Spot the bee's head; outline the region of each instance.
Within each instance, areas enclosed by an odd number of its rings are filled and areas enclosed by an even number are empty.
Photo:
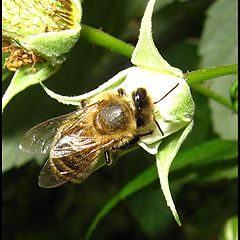
[[[150,98],[145,88],[137,88],[134,92],[133,90],[132,96],[135,107],[135,115],[137,126],[137,128],[143,127],[150,123],[153,119],[153,103]]]
[[[146,89],[142,88],[138,88],[137,90],[132,93],[132,97],[136,108],[140,110],[147,107],[148,106],[148,102],[149,102],[147,93]]]

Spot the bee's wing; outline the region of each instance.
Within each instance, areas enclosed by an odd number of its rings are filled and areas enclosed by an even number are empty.
[[[74,114],[76,112],[72,112],[72,113],[67,114],[54,118],[53,118],[41,123],[34,127],[29,130],[23,137],[19,146],[19,148],[27,152],[32,153],[42,153],[44,154],[48,152],[51,146],[52,142],[53,139],[56,134],[58,129],[64,122],[69,121]]]
[[[88,139],[88,144],[84,145],[81,142],[81,138],[77,135],[72,136],[70,137],[72,142],[74,142],[74,146],[69,145],[67,144],[62,150],[60,147],[58,152],[54,152],[44,165],[41,171],[38,179],[38,183],[40,187],[48,188],[52,188],[57,187],[64,184],[68,182],[75,182],[80,183],[86,178],[94,171],[101,166],[99,163],[99,157],[102,150],[112,145],[116,140],[112,140],[103,144],[99,144],[93,139]],[[86,139],[84,137],[83,140],[84,144],[86,143]],[[74,140],[74,136],[77,138]]]
[[[69,167],[63,159],[55,159],[49,158],[41,170],[38,179],[38,186],[45,188],[54,188],[62,185],[66,183],[71,182],[80,183],[85,179],[93,172],[103,165],[105,163],[98,163],[99,154],[96,151],[84,156],[76,154],[76,158],[72,164],[72,168]],[[68,165],[72,160],[68,161]]]
[[[52,188],[60,186],[68,182],[68,179],[60,176],[59,175],[56,171],[56,168],[51,158],[49,158],[46,162],[41,170],[41,171],[38,178],[38,185],[43,188]]]
[[[81,182],[95,170],[98,168],[98,160],[101,153],[111,147],[115,142],[115,138],[107,141],[103,139],[97,139],[92,132],[91,125],[86,126],[83,122],[86,119],[90,112],[96,110],[95,104],[84,108],[84,111],[80,111],[79,117],[72,121],[66,123],[60,127],[55,140],[51,148],[50,157],[41,170],[38,181],[39,186],[47,188],[51,188],[56,187],[68,182]]]

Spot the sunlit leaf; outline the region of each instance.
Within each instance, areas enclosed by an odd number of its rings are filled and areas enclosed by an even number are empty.
[[[30,86],[41,82],[45,80],[55,73],[58,69],[58,67],[53,67],[47,63],[41,63],[43,64],[38,64],[39,70],[35,73],[33,73],[31,68],[29,67],[22,68],[17,70],[12,79],[11,82],[3,96],[2,101],[2,112],[6,106],[11,99],[17,94],[25,89]]]
[[[220,237],[220,240],[237,240],[238,238],[238,217],[236,216],[234,216],[232,217],[226,221],[226,222],[223,229],[222,233]]]

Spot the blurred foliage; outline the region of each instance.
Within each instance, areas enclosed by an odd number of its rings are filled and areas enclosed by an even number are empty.
[[[37,177],[45,158],[39,157],[30,161],[31,156],[25,154],[18,150],[18,145],[24,132],[41,121],[72,111],[73,107],[60,104],[47,96],[40,85],[36,85],[29,88],[15,97],[6,108],[3,117],[3,231],[2,236],[4,240],[13,239],[21,240],[40,239],[67,239],[71,240],[82,239],[95,215],[108,199],[117,194],[121,187],[155,162],[154,157],[139,149],[125,155],[111,167],[105,167],[96,172],[80,185],[72,185],[55,189],[42,189],[37,186]],[[215,178],[206,180],[206,175],[204,181],[189,181],[180,187],[173,183],[172,190],[183,226],[179,228],[175,222],[161,194],[158,180],[130,197],[124,200],[112,211],[105,217],[98,227],[92,239],[174,239],[178,240],[193,239],[218,239],[226,220],[237,213],[237,185],[235,179]],[[235,63],[234,50],[226,62],[206,62],[209,57],[224,58],[217,50],[199,54],[199,41],[202,49],[209,44],[205,32],[210,31],[215,43],[219,43],[220,48],[224,49],[226,38],[231,48],[236,50],[235,33],[228,34],[228,28],[222,29],[222,22],[208,30],[213,10],[220,20],[223,15],[231,16],[236,14],[236,1],[212,0],[179,1],[161,0],[156,6],[153,18],[153,26],[154,40],[161,54],[170,64],[179,68],[186,72],[202,67]],[[82,41],[80,36],[80,39],[59,71],[44,83],[51,89],[63,95],[79,95],[95,88],[124,68],[130,66],[130,61],[124,57],[99,47],[88,44]],[[147,1],[143,0],[107,0],[103,1],[91,0],[84,0],[83,5],[83,14],[82,23],[97,28],[134,45],[137,41],[139,26]],[[181,150],[186,150],[217,137],[223,137],[216,127],[215,116],[212,116],[213,106],[208,104],[208,99],[193,91],[196,108],[194,129],[184,144]],[[220,126],[223,130],[235,133],[236,125],[224,125],[227,120],[231,118],[231,114],[227,116],[222,112],[216,117],[223,120]],[[227,23],[229,20],[235,30],[236,23],[233,18],[224,18]],[[6,75],[3,85],[3,93],[9,83]],[[226,86],[218,83],[218,79],[214,79],[217,85],[229,90]],[[193,170],[189,167],[185,172],[189,173]],[[217,6],[224,4],[224,10]],[[217,36],[216,31],[221,31]],[[213,22],[219,20],[214,18]]]
[[[236,48],[237,42],[237,30],[236,25],[237,21],[236,6],[236,0],[224,1],[226,0],[217,0],[207,11],[207,18],[204,24],[204,30],[200,42],[199,49],[199,53],[201,57],[201,67],[205,67],[225,65],[231,63],[237,63],[237,52]],[[213,129],[221,138],[228,139],[237,139],[237,114],[233,114],[233,112],[212,100],[210,100],[209,105],[211,109],[211,115],[213,123]],[[230,100],[230,88],[237,76],[227,76],[216,79],[212,79],[206,83],[209,87],[209,88],[216,91]],[[230,126],[235,126],[234,128]]]
[[[221,236],[220,240],[234,240],[238,239],[238,216],[233,216],[227,220],[224,226]]]

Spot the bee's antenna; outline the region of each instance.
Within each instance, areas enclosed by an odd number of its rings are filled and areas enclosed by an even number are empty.
[[[179,83],[177,83],[172,89],[165,94],[162,98],[155,102],[153,103],[155,104],[159,103],[159,102],[169,95],[172,91],[178,87]],[[161,128],[159,124],[154,117],[154,121],[158,129],[162,135],[163,137],[164,135],[164,133]]]
[[[165,94],[162,98],[155,102],[153,103],[155,104],[159,103],[159,102],[169,95],[172,91],[178,87],[179,83],[177,83],[170,91]]]
[[[155,118],[154,121],[158,129],[162,135],[163,137],[164,135],[164,133],[161,128],[159,124],[156,120]]]

